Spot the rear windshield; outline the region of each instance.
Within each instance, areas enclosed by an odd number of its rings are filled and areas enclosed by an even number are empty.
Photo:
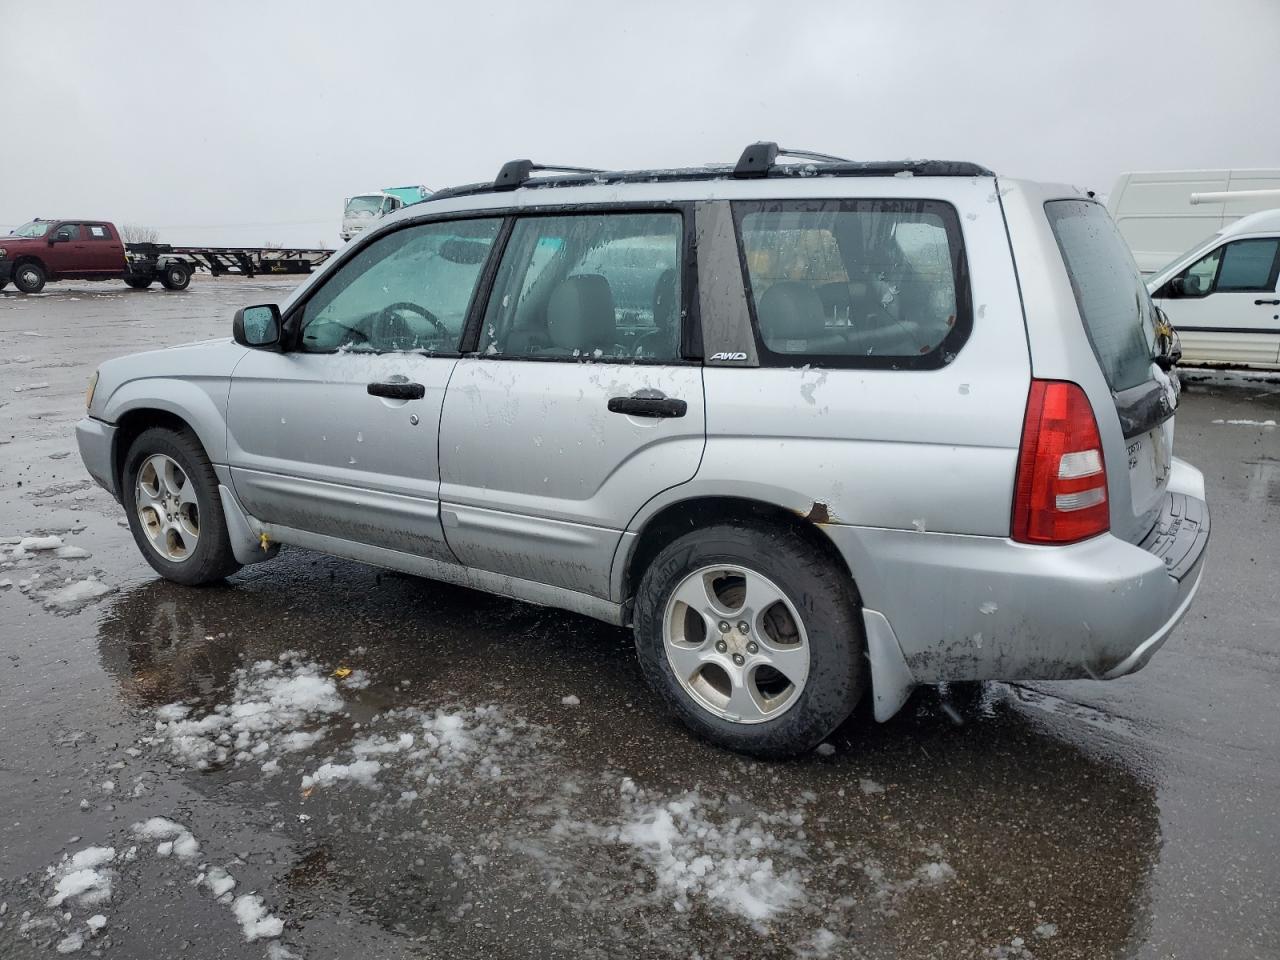
[[[1090,340],[1110,387],[1117,392],[1140,385],[1151,378],[1152,359],[1156,352],[1154,309],[1147,291],[1127,245],[1104,207],[1092,201],[1065,200],[1046,203],[1045,210],[1062,254],[1073,292]]]

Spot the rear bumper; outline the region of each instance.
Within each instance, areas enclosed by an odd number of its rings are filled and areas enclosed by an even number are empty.
[[[1132,544],[1109,535],[1062,547],[1031,546],[1006,539],[835,526],[824,527],[856,575],[865,609],[884,618],[872,655],[873,675],[898,654],[913,683],[971,680],[1115,678],[1141,669],[1164,643],[1189,608],[1202,576],[1210,523],[1199,472],[1180,462],[1174,471],[1161,522],[1143,544]]]
[[[102,421],[86,416],[79,421],[76,428],[77,441],[81,457],[90,476],[118,500],[120,495],[116,487],[113,465],[113,450],[116,427]]]

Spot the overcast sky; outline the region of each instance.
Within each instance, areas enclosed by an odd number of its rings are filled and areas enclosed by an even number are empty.
[[[34,217],[90,216],[155,226],[169,243],[335,244],[344,196],[387,186],[421,183],[434,187],[492,178],[503,161],[518,157],[610,168],[732,162],[746,143],[764,138],[859,159],[934,158],[975,160],[1007,175],[1064,181],[1106,193],[1122,170],[1280,166],[1280,127],[1273,114],[1280,85],[1280,3],[1275,0],[1065,0],[1061,2],[799,2],[501,2],[178,2],[155,5],[0,0],[0,222],[6,229]]]

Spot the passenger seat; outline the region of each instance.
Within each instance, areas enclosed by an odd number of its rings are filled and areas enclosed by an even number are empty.
[[[615,357],[618,353],[614,299],[611,288],[606,278],[599,274],[580,274],[571,276],[560,282],[552,292],[547,307],[547,333],[552,345],[537,352],[544,355],[571,356],[578,355],[589,356],[597,350]]]

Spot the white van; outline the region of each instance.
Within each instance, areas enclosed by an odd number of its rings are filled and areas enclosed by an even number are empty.
[[[1195,364],[1228,364],[1267,368],[1280,368],[1280,294],[1277,283],[1280,266],[1280,209],[1272,209],[1242,217],[1201,242],[1146,280],[1155,304],[1163,309],[1182,340],[1183,362]]]
[[[1243,216],[1280,206],[1280,169],[1239,169],[1231,170],[1146,171],[1121,174],[1106,203],[1109,211],[1129,246],[1142,273],[1148,275],[1162,268],[1176,257]]]

